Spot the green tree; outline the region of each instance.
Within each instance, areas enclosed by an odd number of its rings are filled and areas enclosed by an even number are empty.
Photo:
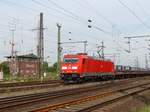
[[[56,61],[53,65],[53,66],[56,72],[57,68],[57,64],[58,65]]]
[[[4,77],[3,75],[4,79],[8,80],[10,77],[10,76],[9,63],[8,62],[4,62],[0,64],[0,70],[2,70],[4,75]]]
[[[50,67],[49,68],[49,72],[56,72],[57,70],[57,63],[55,63]]]
[[[43,65],[43,71],[48,73],[49,72],[56,72],[57,70],[57,63],[55,63],[51,66],[49,68],[48,63],[49,62],[44,62]]]
[[[5,62],[1,63],[1,68],[5,76],[5,74],[10,74],[9,65],[9,63],[8,62]]]
[[[43,65],[43,71],[46,72],[56,72],[57,70],[57,62],[53,64],[53,65],[49,67],[48,64],[48,62],[44,62]]]
[[[2,69],[2,64],[0,64],[0,72]]]
[[[49,72],[49,68],[50,69],[48,65],[48,62],[44,62],[43,65],[43,71],[45,72]]]

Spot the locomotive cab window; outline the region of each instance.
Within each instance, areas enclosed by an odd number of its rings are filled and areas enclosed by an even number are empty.
[[[74,63],[78,62],[78,59],[76,58],[64,58],[63,62],[66,63]]]

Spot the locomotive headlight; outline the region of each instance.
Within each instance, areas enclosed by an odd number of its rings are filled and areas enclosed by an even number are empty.
[[[78,67],[77,66],[73,66],[72,69],[76,70]]]
[[[62,66],[62,70],[66,70],[68,68],[66,66]]]

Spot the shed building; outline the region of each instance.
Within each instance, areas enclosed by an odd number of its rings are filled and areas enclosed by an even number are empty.
[[[12,74],[17,74],[21,76],[37,75],[39,74],[39,59],[36,55],[32,54],[29,54],[25,55],[21,55],[13,57],[9,56],[7,58],[9,62],[9,67],[11,75]]]

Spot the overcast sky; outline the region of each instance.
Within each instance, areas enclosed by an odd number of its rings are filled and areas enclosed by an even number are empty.
[[[131,53],[126,52],[128,49],[127,39],[122,38],[126,36],[147,35],[150,34],[150,6],[149,8],[150,0],[0,0],[0,56],[0,60],[5,60],[4,56],[10,55],[11,48],[10,43],[12,39],[12,34],[11,30],[15,28],[15,50],[18,51],[18,54],[25,54],[34,52],[36,55],[37,35],[37,31],[32,31],[32,29],[38,28],[38,24],[40,12],[44,12],[44,27],[46,28],[44,31],[45,60],[48,60],[51,64],[56,61],[57,51],[57,30],[56,23],[60,23],[62,27],[61,30],[61,42],[70,41],[81,41],[88,40],[87,50],[90,55],[96,55],[97,45],[101,45],[101,41],[104,41],[106,57],[112,59],[117,64],[121,64],[135,66],[137,58],[138,57],[140,67],[145,67],[145,55],[149,53],[148,50],[148,46],[149,42],[147,40],[150,38],[143,38],[131,39]],[[62,53],[72,53],[83,52],[83,44],[68,44],[66,45],[62,45],[63,50]],[[93,22],[88,23],[89,18]],[[92,26],[91,28],[88,28],[88,24]],[[114,58],[114,54],[116,54],[116,58]]]

